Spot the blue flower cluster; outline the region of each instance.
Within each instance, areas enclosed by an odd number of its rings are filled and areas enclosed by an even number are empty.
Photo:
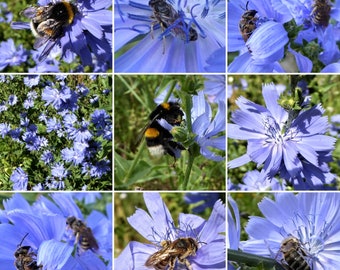
[[[337,39],[339,28],[339,1],[326,1],[312,0],[298,1],[280,0],[274,1],[268,0],[250,1],[246,0],[238,1],[230,0],[228,4],[228,49],[230,61],[228,72],[253,72],[257,73],[264,72],[340,72],[340,52]]]
[[[40,32],[40,37],[36,37],[35,50],[26,44],[16,45],[12,37],[0,42],[0,70],[11,71],[11,67],[22,66],[26,72],[27,70],[31,73],[54,72],[59,72],[66,68],[68,72],[81,72],[90,70],[96,72],[105,72],[112,69],[112,9],[112,1],[108,0],[99,1],[79,0],[71,2],[74,7],[72,16],[68,15],[70,24],[64,25],[51,19],[40,28],[37,24],[35,32]],[[31,29],[30,22],[12,22],[13,14],[8,11],[6,4],[1,3],[0,16],[0,22],[4,21],[8,23],[12,21],[11,27],[15,29]],[[44,0],[39,0],[37,5],[33,7],[25,7],[26,9],[20,13],[22,17],[21,20],[25,20],[25,13],[28,21],[34,17],[36,8],[48,7],[64,1]],[[41,32],[48,33],[49,37],[44,36]],[[46,13],[48,9],[44,8],[45,11],[38,13]],[[58,28],[62,28],[61,32]],[[33,33],[31,37],[33,40]],[[44,29],[49,26],[50,28]]]
[[[115,0],[115,51],[119,53],[115,61],[115,72],[225,72],[225,0],[213,0],[185,1],[173,0],[167,1],[159,0],[152,3],[144,0],[129,1],[123,0]],[[119,52],[123,48],[122,53]]]
[[[4,146],[10,143],[6,160],[10,160],[18,166],[13,172],[10,178],[13,183],[13,190],[84,189],[108,189],[112,186],[111,169],[112,120],[110,115],[104,108],[110,106],[111,100],[110,77],[97,77],[79,76],[77,82],[75,77],[61,76],[40,76],[26,77],[18,76],[10,77],[5,75],[0,83],[4,89],[2,97],[0,113],[0,132],[1,138],[0,143]],[[29,92],[18,89],[31,89]],[[101,183],[94,181],[100,179]]]
[[[138,208],[135,213],[127,219],[130,225],[152,244],[147,244],[134,241],[130,242],[115,261],[115,269],[134,269],[145,270],[150,269],[144,265],[149,257],[160,250],[162,241],[174,241],[179,238],[192,238],[196,240],[198,244],[198,248],[195,256],[189,256],[186,258],[194,269],[200,270],[207,269],[225,269],[225,232],[226,212],[225,207],[219,199],[214,204],[209,220],[205,220],[199,216],[181,213],[178,218],[178,227],[177,227],[167,207],[158,193],[143,193],[145,203],[150,213]]]
[[[40,269],[62,269],[67,270],[72,269],[79,270],[90,269],[107,270],[112,269],[112,207],[110,194],[58,193],[46,195],[31,194],[26,196],[34,199],[34,203],[30,204],[23,195],[17,193],[10,198],[3,200],[3,210],[0,211],[0,235],[2,242],[0,248],[1,252],[0,263],[2,269],[13,270],[17,269],[14,264],[16,259],[15,252],[21,248],[28,248],[26,255],[32,259],[17,262],[27,264],[25,269],[34,265],[44,267]],[[83,249],[81,243],[83,236],[78,234],[66,223],[67,218],[72,216],[75,217],[81,221],[85,227],[87,227],[86,231],[91,233],[98,245],[98,249],[89,248]],[[92,208],[94,204],[102,204],[105,209],[105,214]],[[77,204],[82,203],[82,209],[86,209],[89,214],[85,217]],[[93,204],[89,205],[85,203],[83,199],[88,197]],[[20,255],[17,259],[24,255]]]
[[[228,219],[230,248],[234,250],[240,249],[245,252],[259,255],[263,257],[271,258],[282,264],[287,265],[283,252],[283,243],[289,239],[294,238],[299,247],[302,258],[309,266],[309,269],[328,269],[333,270],[338,269],[340,262],[338,254],[340,251],[339,233],[340,215],[338,210],[340,201],[340,194],[331,192],[315,193],[305,193],[296,194],[290,193],[276,193],[273,200],[270,195],[263,198],[258,205],[259,209],[262,213],[263,217],[255,216],[251,216],[248,223],[245,228],[248,238],[246,241],[240,241],[240,217],[237,205],[231,197],[229,200],[231,207],[228,211]]]

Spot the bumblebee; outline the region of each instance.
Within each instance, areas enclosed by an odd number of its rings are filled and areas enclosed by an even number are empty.
[[[179,154],[178,154],[180,150],[185,150],[185,147],[181,144],[173,140],[173,136],[168,130],[163,127],[155,119],[149,126],[144,133],[146,140],[147,145],[151,156],[156,157],[160,157],[164,155],[164,154],[168,154],[173,157],[177,158]]]
[[[328,0],[314,0],[312,7],[311,17],[314,24],[325,28],[327,27],[329,23],[330,17],[331,6]]]
[[[157,119],[164,119],[171,125],[180,125],[183,119],[184,114],[180,107],[179,103],[175,102],[164,102],[157,106],[156,108],[149,116],[150,121],[153,122]]]
[[[23,240],[27,237],[28,233],[23,237],[23,238],[19,245],[14,254],[15,260],[14,264],[17,270],[38,270],[42,269],[42,266],[38,266],[36,260],[36,254],[32,251],[30,246],[22,246]]]
[[[249,2],[247,2],[245,11],[243,14],[239,23],[239,29],[241,33],[242,37],[245,42],[247,42],[247,41],[256,28],[256,23],[258,19],[258,18],[254,16],[258,13],[257,12],[256,10],[248,10],[248,6]]]
[[[186,42],[192,41],[196,41],[198,37],[197,31],[192,27],[187,24],[182,18],[181,20],[177,11],[173,8],[171,4],[167,3],[166,0],[150,0],[149,5],[153,11],[153,15],[150,17],[154,20],[151,24],[151,33],[153,33],[153,26],[158,23],[159,23],[163,32],[168,28],[174,35],[179,37]],[[163,39],[163,47],[164,45],[164,37]],[[163,52],[164,54],[164,47]]]
[[[166,103],[163,103],[157,106],[155,110],[148,116],[150,121],[144,129],[144,134],[149,151],[151,156],[155,157],[159,157],[165,154],[168,154],[176,159],[178,157],[181,150],[185,150],[185,147],[180,143],[173,140],[174,138],[172,134],[164,127],[159,123],[159,120],[163,119],[172,126],[179,126],[183,120],[184,114],[177,102],[170,102]]]
[[[72,229],[75,237],[76,237],[76,241],[75,242],[79,244],[81,250],[86,251],[90,249],[93,251],[95,251],[99,249],[98,243],[93,235],[91,228],[87,227],[84,222],[77,218],[73,216],[71,216],[67,218],[66,223],[68,227]]]
[[[30,27],[36,39],[33,46],[35,50],[47,43],[41,54],[38,59],[39,61],[43,61],[48,55],[52,49],[56,44],[60,38],[64,36],[65,32],[65,28],[73,23],[75,15],[78,11],[76,6],[69,2],[63,1],[54,3],[50,3],[45,6],[34,7],[30,7],[22,11],[22,15],[30,19]],[[12,28],[17,29],[21,29],[24,23],[18,22],[12,22]]]
[[[280,251],[282,252],[284,259],[284,261],[282,265],[288,270],[311,270],[311,269],[306,260],[307,255],[300,242],[296,237],[292,236],[290,236],[282,241]]]
[[[176,262],[178,262],[185,265],[188,270],[192,270],[193,269],[188,259],[186,259],[190,256],[195,256],[198,249],[198,242],[193,238],[190,237],[186,238],[179,238],[173,241],[166,240],[161,242],[161,249],[150,256],[147,260],[145,264],[146,267],[152,267],[157,270],[163,270],[167,269],[170,270],[174,270]]]

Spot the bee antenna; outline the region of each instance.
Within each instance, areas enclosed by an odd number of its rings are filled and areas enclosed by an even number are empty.
[[[24,237],[23,237],[21,241],[18,245],[19,248],[22,244],[24,240],[27,236],[29,233],[26,233]]]

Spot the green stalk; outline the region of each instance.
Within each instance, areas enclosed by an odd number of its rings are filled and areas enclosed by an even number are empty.
[[[190,176],[191,170],[194,162],[195,156],[189,153],[189,156],[187,165],[183,181],[182,186],[182,190],[187,190],[187,188]]]
[[[185,94],[181,97],[184,105],[183,107],[185,111],[186,119],[186,123],[187,129],[191,134],[192,132],[191,112],[192,104],[191,95]],[[185,172],[183,181],[181,187],[182,185],[182,190],[187,190],[188,185],[192,168],[194,162],[195,156],[193,151],[190,151],[192,147],[193,146],[190,146],[188,152],[188,156],[189,156],[186,169]]]
[[[249,266],[263,266],[263,269],[285,270],[282,265],[280,265],[277,261],[273,259],[260,256],[236,250],[228,249],[228,261],[232,261],[248,265]]]
[[[132,164],[129,169],[126,175],[123,180],[124,184],[128,185],[128,182],[130,177],[136,166],[139,161],[144,149],[145,140],[142,145],[142,146],[139,147],[137,154],[136,154]]]

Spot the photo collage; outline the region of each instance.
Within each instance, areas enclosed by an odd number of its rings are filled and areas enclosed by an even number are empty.
[[[340,270],[340,191],[340,97],[340,8],[340,2],[333,0],[34,0],[18,1],[0,0],[0,239],[0,269],[15,270],[250,270]]]

